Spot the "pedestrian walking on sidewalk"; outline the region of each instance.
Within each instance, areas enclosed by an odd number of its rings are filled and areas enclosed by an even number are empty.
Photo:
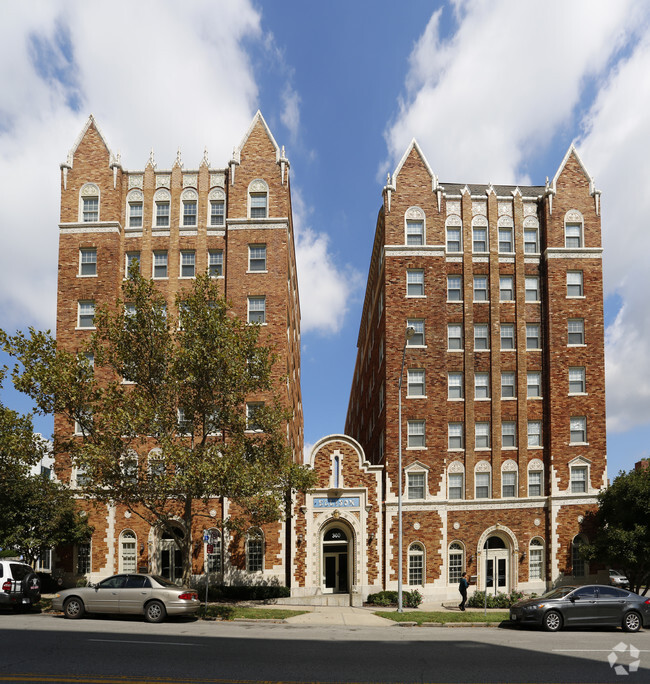
[[[459,584],[459,591],[461,595],[462,599],[461,603],[459,605],[460,611],[465,611],[465,606],[467,599],[467,590],[469,583],[466,577],[467,572],[463,572]]]

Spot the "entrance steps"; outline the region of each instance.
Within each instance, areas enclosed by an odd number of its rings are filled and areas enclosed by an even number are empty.
[[[342,607],[351,605],[351,598],[349,593],[341,593],[339,594],[321,594],[309,596],[298,596],[279,598],[274,600],[275,605],[310,606],[321,606]]]

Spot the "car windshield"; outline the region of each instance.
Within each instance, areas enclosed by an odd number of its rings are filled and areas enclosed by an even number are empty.
[[[564,586],[554,589],[553,589],[548,592],[543,594],[541,598],[548,599],[559,599],[564,597],[571,592],[577,588],[574,586]]]
[[[169,580],[158,575],[152,575],[152,578],[159,584],[165,587],[178,588],[179,585]]]

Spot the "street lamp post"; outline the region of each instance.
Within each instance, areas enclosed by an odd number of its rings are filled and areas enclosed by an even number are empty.
[[[403,561],[402,557],[403,537],[402,510],[402,382],[405,359],[405,354],[408,341],[415,334],[415,330],[412,326],[408,326],[405,331],[405,338],[403,346],[403,350],[400,373],[398,383],[398,491],[398,612],[403,613],[403,582],[402,569]]]

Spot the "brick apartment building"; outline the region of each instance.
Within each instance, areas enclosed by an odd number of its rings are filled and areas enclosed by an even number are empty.
[[[198,168],[186,169],[179,153],[171,169],[158,169],[152,152],[144,170],[126,170],[111,150],[91,115],[61,168],[61,203],[57,316],[57,342],[62,348],[78,351],[92,334],[97,306],[114,303],[121,294],[121,285],[131,263],[139,262],[141,272],[155,281],[172,311],[177,293],[187,287],[196,273],[211,273],[241,319],[262,323],[261,341],[275,348],[274,389],[294,415],[287,426],[287,438],[295,459],[302,462],[303,422],[300,386],[300,315],[290,194],[289,163],[259,112],[227,165],[214,168],[205,154]],[[175,579],[181,574],[180,555],[172,541],[121,506],[86,507],[95,532],[91,543],[60,554],[55,563],[72,580],[81,574],[94,580],[118,572],[143,568]],[[235,572],[241,580],[249,575],[269,581],[285,582],[284,523],[264,526],[262,539],[256,536],[222,539],[216,524],[209,545],[203,543],[203,528],[190,531],[196,543],[192,564],[196,573],[203,573],[204,563],[220,580]],[[73,471],[63,455],[57,465],[58,477],[74,486],[81,474]],[[208,514],[217,521],[228,515],[229,504],[216,499],[205,504]],[[68,438],[76,428],[59,414],[55,418],[55,434]],[[262,392],[250,401],[264,402],[268,397]]]

